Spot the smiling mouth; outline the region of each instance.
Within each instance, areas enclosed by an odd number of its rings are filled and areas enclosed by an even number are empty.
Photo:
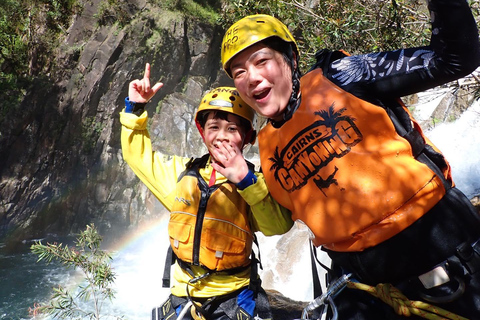
[[[257,94],[254,94],[253,96],[256,100],[260,100],[264,98],[269,94],[270,90],[271,89],[266,89],[261,92]]]

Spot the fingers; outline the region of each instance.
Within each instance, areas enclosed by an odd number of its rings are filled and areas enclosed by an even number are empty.
[[[151,68],[149,63],[146,63],[145,67],[144,76],[142,79],[133,80],[129,86],[129,96],[131,101],[140,102],[147,102],[159,91],[162,86],[163,88],[163,83],[159,82],[152,87],[151,88],[150,78]]]
[[[150,72],[151,68],[149,63],[146,63],[143,81],[143,88],[144,92],[148,97],[147,101],[148,100],[156,94],[161,87],[163,87],[163,83],[159,82],[157,83],[152,87],[151,88],[150,77]]]
[[[248,172],[248,167],[246,162],[240,150],[235,145],[233,146],[225,142],[218,145],[214,150],[210,150],[215,160],[211,163],[213,168],[224,176],[230,181],[234,183],[238,183],[245,177]]]
[[[230,160],[235,157],[237,153],[233,146],[226,142],[222,142],[217,145],[218,150],[217,148],[218,154],[219,154],[221,159],[218,160],[223,160],[227,161]]]
[[[161,87],[163,87],[163,83],[159,82],[157,83],[153,86],[151,90],[154,96],[155,93],[156,94]]]
[[[144,92],[149,92],[150,90],[150,64],[148,63],[146,63],[145,68],[144,76],[142,80],[143,82],[143,88]]]

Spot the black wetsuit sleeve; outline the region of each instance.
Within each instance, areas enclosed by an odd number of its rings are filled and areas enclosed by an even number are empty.
[[[432,23],[432,34],[429,46],[345,57],[332,61],[325,73],[328,78],[338,85],[355,94],[355,91],[361,91],[362,94],[379,99],[399,97],[429,89],[465,76],[474,71],[480,65],[480,46],[477,26],[468,4],[465,0],[430,0],[429,5]]]

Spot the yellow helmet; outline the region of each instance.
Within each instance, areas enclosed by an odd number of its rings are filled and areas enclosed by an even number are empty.
[[[217,87],[206,94],[202,99],[200,103],[195,116],[195,120],[197,127],[202,135],[202,129],[199,120],[199,116],[203,111],[212,110],[217,110],[222,111],[236,115],[248,121],[251,127],[247,129],[245,143],[249,143],[253,144],[255,140],[255,111],[247,104],[243,101],[235,87]]]
[[[228,71],[231,60],[235,55],[250,46],[268,38],[276,36],[286,42],[292,43],[296,52],[298,53],[298,48],[294,38],[286,26],[280,21],[272,16],[263,14],[258,14],[245,17],[236,22],[229,28],[225,34],[222,42],[221,53],[222,66],[230,77],[230,72]]]

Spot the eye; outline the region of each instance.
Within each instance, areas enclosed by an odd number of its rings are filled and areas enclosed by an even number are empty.
[[[261,65],[263,65],[269,60],[265,58],[260,58],[262,59],[258,59],[256,63],[256,64],[260,66]]]
[[[232,71],[232,78],[235,79],[241,78],[245,73],[245,70],[241,69],[237,69]]]
[[[216,130],[218,129],[218,125],[215,123],[207,123],[206,128],[209,130]]]

